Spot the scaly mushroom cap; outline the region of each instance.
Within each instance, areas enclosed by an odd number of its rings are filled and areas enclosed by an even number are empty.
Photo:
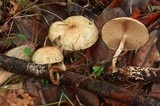
[[[115,18],[106,22],[102,29],[102,37],[103,41],[107,44],[108,47],[114,50],[116,50],[118,47],[123,34],[127,35],[126,42],[125,40],[124,50],[133,50],[137,49],[142,46],[147,42],[149,38],[149,34],[147,28],[140,22],[132,18],[126,17],[121,17],[119,18]]]
[[[98,30],[94,23],[88,19],[82,16],[72,16],[66,19],[67,20],[62,21],[62,23],[59,22],[53,23],[53,26],[51,25],[52,28],[49,29],[54,31],[50,31],[49,30],[49,35],[48,35],[51,41],[53,41],[59,36],[61,37],[60,42],[63,49],[70,51],[82,50],[88,48],[94,44],[98,38]],[[52,32],[52,34],[50,33]],[[57,26],[58,25],[60,26]]]
[[[40,48],[34,53],[32,57],[32,61],[38,64],[51,64],[61,62],[63,59],[63,55],[60,50],[55,47],[53,47],[47,46],[49,47],[44,47]]]

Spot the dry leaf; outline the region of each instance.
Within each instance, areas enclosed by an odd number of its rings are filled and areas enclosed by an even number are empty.
[[[160,54],[160,30],[158,33],[158,38],[156,42],[156,46]]]
[[[114,8],[108,8],[107,6],[107,8],[102,11],[102,12],[98,17],[96,21],[96,24],[99,30],[101,30],[103,26],[107,21],[117,17],[121,17],[126,16],[122,9],[118,7]]]
[[[151,92],[148,94],[153,97],[160,98],[160,84],[154,84],[151,89]]]
[[[3,89],[2,93],[1,91],[0,94],[0,98],[1,96],[0,102],[0,106],[34,106],[34,103],[33,98],[28,95],[29,94],[23,91],[25,90],[21,89],[20,90],[16,89],[12,90],[14,89]]]
[[[138,49],[134,56],[132,60],[132,65],[135,66],[140,67],[144,67],[144,66],[146,62],[149,57],[149,55],[150,55],[153,48],[155,44],[157,37],[156,38],[157,34],[157,30],[156,30],[151,33],[150,34],[151,36],[146,44]],[[151,67],[153,65],[152,62],[155,61],[157,60],[152,60],[152,61],[150,64]]]
[[[11,15],[15,14],[17,11],[19,7],[19,4],[14,2],[14,0],[10,0],[10,3],[14,6],[10,9],[9,14]]]
[[[20,18],[19,19],[15,19],[15,21],[16,27],[12,29],[14,30],[12,31],[18,30],[17,32],[21,33],[21,34],[25,35],[26,39],[20,39],[19,37],[15,37],[14,42],[17,42],[15,43],[21,45],[28,44],[33,43],[33,42],[39,45],[43,46],[45,39],[46,35],[47,37],[48,30],[47,28],[49,27],[35,20],[30,19],[26,19]]]
[[[123,1],[120,6],[126,14],[127,16],[131,16],[132,13],[135,9],[137,7],[144,13],[148,12],[149,0],[123,0]]]
[[[152,50],[151,48],[150,54],[149,54],[147,59],[144,65],[144,67],[152,67],[155,62],[160,60],[160,56],[158,51],[155,45],[153,45]]]
[[[29,45],[23,45],[12,49],[7,52],[6,55],[9,56],[14,57],[28,61],[30,61],[30,57],[26,55],[25,50],[24,52],[25,48],[30,48],[30,51],[33,52],[34,52],[35,48],[35,46],[31,44]],[[12,73],[5,71],[2,69],[0,69],[0,85],[2,85],[6,80],[14,75],[14,73]]]

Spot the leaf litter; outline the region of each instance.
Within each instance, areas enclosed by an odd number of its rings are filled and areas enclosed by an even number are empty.
[[[81,15],[95,23],[99,32],[97,42],[92,46],[86,49],[72,52],[70,51],[62,51],[67,69],[65,72],[60,73],[60,79],[61,83],[58,85],[54,85],[46,76],[49,74],[45,74],[43,78],[35,78],[23,73],[21,77],[12,78],[17,74],[10,74],[10,72],[20,73],[15,70],[11,70],[8,72],[1,67],[0,73],[0,82],[2,90],[0,94],[4,101],[0,102],[2,106],[12,105],[21,106],[26,106],[24,105],[32,106],[36,105],[45,106],[49,105],[68,106],[104,106],[108,105],[113,106],[129,106],[135,104],[143,106],[144,105],[153,106],[156,104],[160,103],[160,93],[159,87],[160,79],[160,34],[160,30],[159,21],[160,13],[158,9],[153,9],[154,6],[159,6],[158,0],[141,0],[137,1],[131,0],[58,0],[12,0],[6,1],[0,0],[0,46],[1,54],[6,55],[7,52],[13,51],[9,56],[14,57],[13,60],[16,63],[15,57],[19,58],[23,59],[27,62],[31,62],[32,55],[35,50],[44,46],[53,46],[52,42],[48,38],[48,32],[51,24],[57,21],[63,21],[70,16]],[[124,51],[119,55],[117,63],[117,69],[120,70],[116,73],[111,73],[110,70],[111,63],[115,50],[111,50],[103,41],[101,31],[104,24],[108,21],[118,17],[131,17],[143,23],[148,29],[150,36],[148,42],[137,50],[129,51]],[[4,86],[17,84],[22,83],[22,87],[14,89],[5,88]],[[134,101],[135,97],[139,97],[139,101]],[[106,86],[113,88],[106,91]],[[133,98],[127,101],[128,95]],[[14,69],[14,65],[10,65],[10,69]],[[3,59],[1,59],[0,63],[4,65]],[[106,96],[106,92],[111,92]],[[129,101],[135,102],[130,104]],[[77,73],[75,75],[71,72]],[[25,47],[22,50],[21,47]]]

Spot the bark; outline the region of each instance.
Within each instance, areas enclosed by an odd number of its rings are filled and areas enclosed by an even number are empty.
[[[49,78],[48,68],[47,65],[36,64],[32,62],[27,62],[27,61],[12,57],[7,56],[0,53],[0,67],[2,67],[5,71],[9,71],[10,72],[19,74],[24,75],[36,77],[43,78]]]

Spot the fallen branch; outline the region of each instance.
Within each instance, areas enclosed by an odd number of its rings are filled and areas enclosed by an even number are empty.
[[[62,78],[61,77],[61,82],[62,82],[69,85],[78,85],[78,86],[83,88],[96,94],[103,98],[107,97],[120,101],[127,103],[133,106],[156,106],[156,104],[160,103],[160,101],[157,101],[150,97],[145,97],[143,96],[122,88],[120,87],[115,86],[103,81],[98,80],[94,79],[85,79],[85,77],[84,75],[80,75],[76,73],[66,71],[65,73],[64,71]]]
[[[90,78],[87,79],[85,78],[86,76],[75,73],[68,71],[66,71],[61,73],[60,82],[63,84],[74,85],[78,85],[78,86],[94,93],[104,98],[107,97],[124,102],[134,106],[138,105],[143,106],[153,106],[157,105],[160,101],[157,101],[153,99],[150,97],[148,98],[125,89],[112,85],[106,82]],[[39,65],[32,62],[26,62],[26,61],[11,57],[6,56],[0,53],[0,65],[4,70],[15,73],[25,75],[44,78],[49,78],[48,69],[49,68],[45,65]]]
[[[49,78],[48,68],[47,65],[36,64],[32,62],[27,62],[27,61],[12,57],[10,57],[0,53],[0,67],[1,67],[6,71],[7,71],[18,74],[30,76],[42,78]]]

